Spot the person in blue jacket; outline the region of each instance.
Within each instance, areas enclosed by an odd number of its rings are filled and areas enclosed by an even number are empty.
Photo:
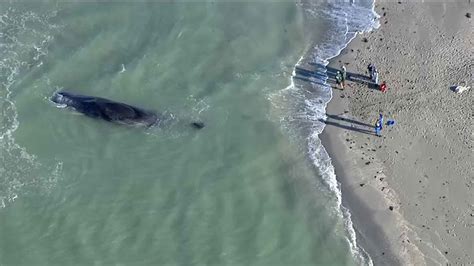
[[[381,132],[382,128],[381,124],[379,120],[377,120],[377,122],[375,124],[375,132],[376,136],[381,137]]]

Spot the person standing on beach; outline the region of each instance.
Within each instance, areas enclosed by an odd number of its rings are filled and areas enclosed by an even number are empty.
[[[381,126],[380,120],[377,120],[376,124],[375,122],[375,132],[376,136],[381,137],[382,135],[381,136],[382,124]]]
[[[378,71],[376,70],[378,69],[375,69],[373,75],[373,82],[377,85],[378,85],[379,75]]]
[[[342,84],[344,88],[345,85],[345,81],[347,77],[347,73],[346,68],[344,65],[341,67],[342,71]]]
[[[383,120],[384,120],[382,112],[380,112],[379,115],[379,120],[378,120],[380,124],[380,129],[384,128],[383,127]]]
[[[336,81],[336,83],[341,87],[339,88],[344,89],[343,79],[342,77],[342,73],[339,71],[338,70],[335,77]]]
[[[369,73],[370,80],[373,81],[373,75],[375,68],[375,66],[371,63],[370,63],[367,68]]]

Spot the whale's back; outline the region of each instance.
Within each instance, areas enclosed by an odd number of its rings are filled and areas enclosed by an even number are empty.
[[[108,121],[115,122],[130,124],[141,123],[145,124],[149,126],[156,122],[157,116],[155,113],[138,108],[127,104],[110,101],[106,99],[98,98],[94,101],[94,106],[87,106],[92,109],[91,111],[99,110],[101,118]]]

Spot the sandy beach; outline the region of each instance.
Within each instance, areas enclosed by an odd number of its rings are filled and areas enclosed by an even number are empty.
[[[376,2],[376,12],[381,15],[380,28],[370,33],[358,35],[340,55],[332,60],[327,69],[330,78],[343,63],[347,68],[348,80],[344,90],[333,89],[333,98],[327,108],[327,125],[321,137],[325,146],[332,158],[341,187],[344,205],[350,208],[359,243],[370,253],[375,265],[466,265],[474,263],[474,217],[473,94],[472,89],[459,95],[450,89],[454,85],[473,86],[474,52],[474,20],[467,15],[474,12],[473,4],[466,1],[440,3]],[[385,94],[369,86],[367,66],[370,62],[375,64],[380,74],[380,81],[387,81],[388,90]],[[386,119],[395,120],[395,126],[384,126],[381,137],[375,137],[373,127],[381,111]]]

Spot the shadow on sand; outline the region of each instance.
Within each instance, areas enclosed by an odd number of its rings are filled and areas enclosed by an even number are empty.
[[[299,66],[295,67],[295,76],[292,78],[324,86],[326,82],[332,85],[336,85],[335,75],[340,69],[329,67],[316,63],[308,63],[315,68],[312,70],[305,69]],[[341,116],[343,114],[326,114],[327,120],[321,119],[318,121],[325,123],[326,125],[338,127],[344,129],[375,136],[374,126],[363,122]],[[356,73],[346,72],[347,76],[347,80],[357,83],[367,85],[369,89],[374,89],[378,90],[377,85],[370,80],[370,77]],[[333,86],[333,89],[340,89],[336,86]]]
[[[298,67],[295,68],[295,74],[296,74],[295,78],[300,79],[298,78],[302,76],[308,78],[306,81],[316,83],[312,80],[309,81],[309,77],[314,77],[319,81],[318,84],[323,83],[327,74],[327,82],[334,84],[336,84],[335,78],[337,71],[341,71],[338,69],[317,63],[311,63],[307,63],[315,68],[313,71]],[[370,77],[361,74],[349,72],[345,72],[347,73],[347,81],[349,81],[369,86],[367,88],[378,90],[378,86],[371,81]]]
[[[375,132],[373,130],[374,127],[372,125],[362,122],[347,118],[337,115],[326,114],[327,118],[327,120],[320,119],[319,121],[323,122],[327,125],[333,126],[348,130],[370,135],[375,135]],[[346,122],[348,123],[343,123]],[[357,125],[359,126],[354,126]]]
[[[336,120],[345,121],[352,124],[356,124],[358,125],[367,127],[372,128],[373,126],[369,124],[362,122],[347,118],[344,117],[340,115],[335,115],[327,114],[325,115],[329,118],[327,119]]]

